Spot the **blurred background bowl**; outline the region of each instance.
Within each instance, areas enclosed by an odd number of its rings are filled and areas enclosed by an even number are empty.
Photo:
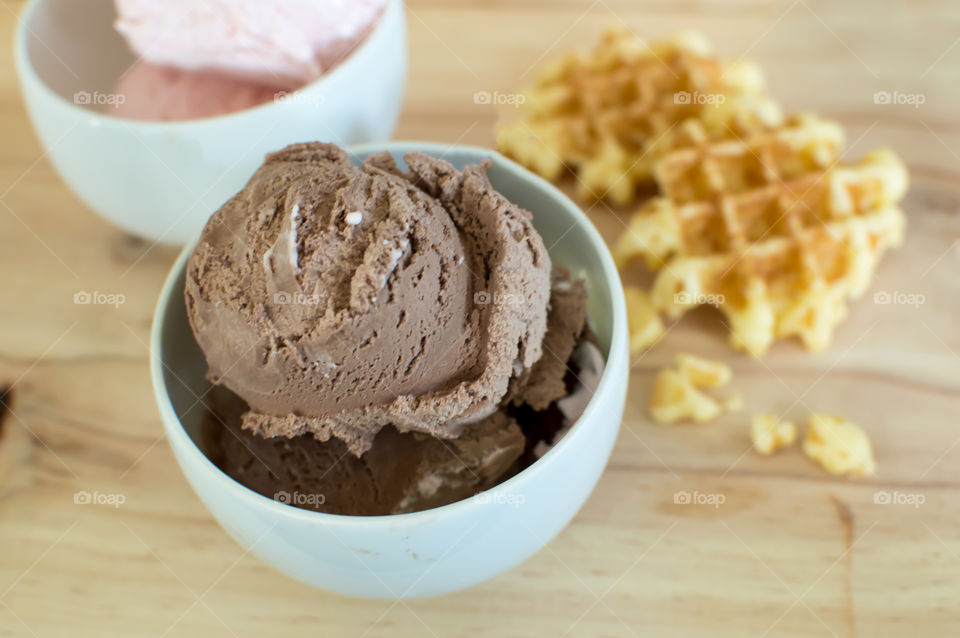
[[[100,112],[97,107],[111,96],[116,81],[134,61],[134,56],[113,26],[115,12],[112,0],[30,0],[19,22],[14,46],[17,69],[29,116],[50,160],[63,179],[87,206],[122,229],[149,240],[181,245],[196,237],[212,212],[243,187],[268,152],[302,140],[324,140],[342,145],[389,140],[401,108],[406,72],[406,24],[402,0],[391,0],[373,30],[343,62],[319,79],[268,104],[221,116],[174,122],[152,122],[123,119]]]
[[[185,249],[173,268],[161,294],[154,320],[151,344],[151,370],[154,389],[170,445],[190,484],[216,519],[245,548],[288,575],[326,590],[353,596],[392,599],[439,595],[472,586],[502,573],[533,555],[566,526],[589,496],[604,469],[617,436],[625,404],[629,357],[625,303],[617,270],[602,238],[579,208],[551,184],[491,150],[422,143],[396,142],[351,148],[351,160],[358,163],[369,154],[388,149],[402,164],[402,155],[415,149],[447,160],[459,168],[491,158],[490,180],[496,189],[513,202],[530,211],[552,259],[586,281],[588,293],[588,319],[606,359],[606,367],[586,410],[563,439],[535,463],[510,479],[470,499],[418,513],[376,517],[338,516],[300,509],[272,500],[244,487],[219,470],[203,452],[210,422],[203,401],[211,387],[205,376],[207,365],[188,324],[184,300],[185,265],[192,248]]]

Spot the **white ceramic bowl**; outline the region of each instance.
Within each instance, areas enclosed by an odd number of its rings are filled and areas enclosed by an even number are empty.
[[[147,239],[182,245],[197,236],[211,213],[240,188],[262,162],[265,153],[297,141],[318,139],[344,145],[390,139],[400,110],[406,74],[406,25],[402,0],[392,0],[375,28],[350,56],[328,74],[281,100],[224,116],[178,122],[147,122],[122,119],[99,113],[91,103],[109,99],[115,79],[134,61],[131,52],[113,28],[113,0],[30,0],[18,25],[15,44],[16,65],[30,118],[54,166],[78,197],[96,212],[123,229]]]
[[[617,271],[600,235],[576,205],[550,184],[492,150],[398,142],[352,148],[351,155],[356,162],[372,152],[388,149],[398,158],[414,148],[445,159],[459,167],[492,158],[491,182],[504,196],[534,213],[534,224],[542,236],[554,262],[587,279],[589,320],[608,362],[597,389],[581,418],[555,447],[518,475],[476,497],[419,513],[372,517],[339,516],[303,510],[271,500],[238,484],[218,469],[198,447],[204,439],[204,410],[199,400],[210,387],[204,376],[206,364],[189,328],[184,305],[184,266],[192,248],[186,248],[176,263],[162,291],[153,324],[151,367],[153,384],[169,442],[190,484],[217,520],[245,548],[288,575],[323,589],[353,596],[377,598],[425,597],[463,589],[495,576],[527,559],[564,528],[586,500],[608,460],[623,415],[628,373],[628,343],[625,304]]]

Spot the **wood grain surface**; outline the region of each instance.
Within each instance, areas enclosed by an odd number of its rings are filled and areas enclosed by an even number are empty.
[[[473,101],[476,91],[515,92],[541,60],[566,48],[590,44],[603,28],[624,23],[651,38],[688,26],[706,32],[727,57],[751,57],[764,65],[773,94],[792,110],[813,109],[848,126],[851,159],[878,145],[893,146],[910,165],[908,242],[884,261],[868,294],[853,306],[831,349],[815,355],[783,342],[761,362],[730,351],[715,314],[697,311],[675,325],[662,343],[633,361],[626,418],[609,467],[592,497],[571,525],[542,552],[509,573],[466,592],[419,602],[373,602],[342,598],[304,587],[248,555],[220,528],[189,489],[164,438],[149,383],[147,341],[155,297],[176,253],[121,234],[86,209],[57,178],[32,132],[23,107],[8,46],[0,54],[0,387],[8,387],[0,422],[0,636],[512,636],[957,636],[960,632],[960,125],[959,117],[960,9],[950,0],[829,2],[823,1],[413,0],[409,3],[410,79],[397,138],[491,145],[496,110]],[[811,410],[838,412],[860,423],[872,436],[879,466],[877,479],[855,481],[829,476],[795,450],[764,459],[748,451],[747,416],[762,409],[804,419]],[[707,425],[656,426],[644,415],[652,374],[679,350],[724,358],[735,368],[734,387],[746,396],[746,411]],[[589,215],[609,240],[622,229],[626,211],[588,204]],[[119,307],[73,304],[78,291],[118,293],[126,298]],[[722,506],[676,505],[673,496],[679,491],[724,495]],[[877,90],[924,96],[920,106],[875,104]],[[0,31],[11,36],[22,1],[0,0]],[[74,504],[80,491],[121,496],[122,504]],[[917,304],[874,302],[877,292],[913,294]]]

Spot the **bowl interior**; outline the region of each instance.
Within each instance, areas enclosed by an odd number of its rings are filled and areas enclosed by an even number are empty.
[[[43,83],[66,100],[94,110],[98,107],[90,101],[74,100],[74,95],[81,92],[109,94],[117,80],[134,61],[134,57],[122,37],[112,26],[116,16],[113,0],[32,0],[24,17],[25,23],[21,28],[22,45],[25,49],[26,60]]]
[[[352,162],[359,163],[365,156],[388,148],[403,167],[402,154],[412,150],[420,150],[436,157],[442,157],[459,168],[491,158],[493,164],[488,173],[494,187],[510,200],[533,213],[533,223],[542,237],[554,264],[567,268],[573,276],[585,279],[588,291],[588,321],[596,335],[602,352],[609,362],[614,330],[625,330],[625,326],[615,326],[619,304],[615,299],[620,293],[618,276],[602,239],[577,206],[551,185],[493,151],[482,149],[425,144],[390,143],[354,148],[350,153]],[[186,260],[193,247],[187,247],[175,265],[160,305],[157,319],[160,323],[156,356],[161,357],[163,384],[172,407],[190,438],[202,451],[207,449],[209,421],[204,403],[213,389],[205,377],[206,363],[193,335],[187,319],[184,298],[184,277]]]

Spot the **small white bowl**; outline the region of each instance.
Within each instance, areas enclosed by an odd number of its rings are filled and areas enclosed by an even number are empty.
[[[242,546],[286,574],[319,588],[352,596],[393,599],[432,596],[463,589],[491,578],[526,560],[564,528],[586,500],[606,464],[618,432],[625,403],[629,358],[625,304],[618,273],[602,238],[579,208],[556,188],[515,163],[490,150],[423,143],[399,142],[351,148],[351,158],[357,162],[371,153],[388,150],[401,162],[404,153],[415,149],[445,159],[460,168],[489,158],[494,162],[489,174],[493,185],[510,200],[531,211],[553,261],[587,280],[589,319],[607,363],[595,393],[583,414],[563,439],[535,463],[507,481],[471,499],[418,513],[371,517],[342,516],[312,512],[276,502],[242,486],[220,471],[198,447],[205,439],[205,411],[199,400],[210,387],[204,377],[206,365],[187,322],[184,299],[185,264],[193,248],[185,248],[164,286],[155,315],[151,345],[151,370],[155,393],[170,444],[189,482],[215,518]]]
[[[197,236],[211,213],[239,189],[262,162],[266,152],[305,139],[319,139],[345,145],[390,139],[400,110],[406,75],[406,25],[402,0],[392,0],[371,33],[341,64],[318,80],[271,103],[223,116],[176,122],[150,122],[121,119],[95,110],[95,103],[111,99],[114,81],[134,60],[126,44],[113,27],[113,0],[30,0],[18,24],[15,45],[16,66],[30,119],[56,170],[81,200],[97,213],[123,229],[147,239],[182,245]]]

